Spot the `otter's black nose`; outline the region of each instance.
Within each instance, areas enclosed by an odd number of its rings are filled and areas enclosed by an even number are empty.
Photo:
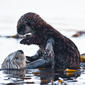
[[[24,39],[20,41],[20,44],[26,44],[28,42],[26,41],[28,40]]]
[[[21,50],[19,50],[17,51],[23,54],[24,52]]]
[[[24,44],[24,40],[22,40],[21,39],[20,44]]]

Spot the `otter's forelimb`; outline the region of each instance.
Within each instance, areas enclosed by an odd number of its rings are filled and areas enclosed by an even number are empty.
[[[40,57],[40,58],[32,62],[27,65],[27,68],[33,68],[44,67],[49,66],[47,67],[55,65],[54,64],[54,50],[53,49],[54,41],[51,37],[50,39],[48,39],[45,49],[45,51],[43,55],[41,56]]]

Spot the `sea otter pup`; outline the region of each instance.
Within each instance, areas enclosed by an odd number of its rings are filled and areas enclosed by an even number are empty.
[[[40,49],[37,53],[37,54],[31,57],[28,57],[26,58],[32,62],[28,65],[28,68],[33,68],[47,66],[47,67],[54,66],[54,68],[59,69],[71,68],[76,67],[80,65],[80,54],[78,49],[74,43],[69,39],[56,30],[50,25],[45,22],[38,14],[29,12],[29,13],[24,14],[19,20],[17,26],[17,30],[18,34],[23,35],[27,34],[27,33],[31,35],[27,35],[23,40],[22,39],[20,43],[23,44],[28,44],[26,45],[34,44],[39,45]]]
[[[3,62],[1,68],[4,69],[20,69],[26,67],[26,56],[25,58],[24,54],[22,50],[17,50],[19,51],[14,52],[7,56],[5,60]]]

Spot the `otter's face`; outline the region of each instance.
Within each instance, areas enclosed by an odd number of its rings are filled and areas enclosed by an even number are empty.
[[[18,25],[17,30],[17,31],[19,35],[24,35],[24,39],[20,41],[22,42],[19,43],[23,44],[27,44],[28,45],[33,44],[37,44],[38,45],[40,39],[39,38],[37,35],[37,33],[31,29],[31,27],[25,24],[20,24],[22,25]]]
[[[41,35],[44,36],[39,32],[42,32],[44,21],[39,17],[40,16],[34,13],[26,13],[28,14],[24,14],[19,20],[17,24],[17,31],[19,35],[23,35],[25,36],[24,39],[19,43],[24,44],[28,44],[26,45],[35,44],[40,45],[42,42],[44,40],[40,38],[43,38],[39,36]],[[29,36],[26,36],[24,35],[28,35]],[[30,33],[32,35],[29,35]],[[41,42],[41,40],[42,40],[42,41]]]
[[[33,32],[30,26],[29,26],[25,24],[22,24],[17,27],[17,31],[19,35],[24,35],[28,33],[32,33]]]

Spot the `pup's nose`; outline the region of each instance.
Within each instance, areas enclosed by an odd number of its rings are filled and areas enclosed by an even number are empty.
[[[24,52],[21,50],[19,50],[17,51],[23,54]]]

